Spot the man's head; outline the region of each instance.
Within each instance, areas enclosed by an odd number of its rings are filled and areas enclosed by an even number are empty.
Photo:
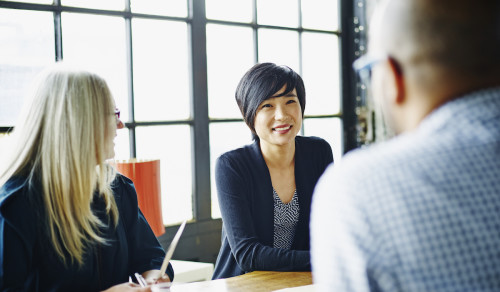
[[[369,37],[369,54],[381,58],[380,62],[373,66],[373,91],[376,101],[380,104],[391,127],[397,132],[414,129],[426,115],[444,103],[465,93],[482,88],[500,84],[500,0],[483,0],[479,2],[474,0],[387,0],[379,4],[372,19]]]

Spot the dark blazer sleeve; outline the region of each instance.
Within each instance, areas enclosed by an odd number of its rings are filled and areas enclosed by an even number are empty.
[[[219,263],[213,278],[224,278],[256,270],[266,270],[283,271],[310,270],[310,262],[309,251],[301,250],[283,250],[262,244],[255,226],[254,221],[258,220],[259,210],[252,210],[252,200],[257,198],[251,198],[252,194],[251,190],[252,184],[265,183],[255,180],[250,170],[245,169],[238,160],[228,155],[223,155],[217,159],[215,171],[218,198],[224,225],[223,231],[229,246],[225,246],[224,242],[218,259]],[[236,261],[237,267],[231,267],[231,261]],[[271,220],[269,228],[273,229],[273,224]],[[240,271],[234,271],[238,267]]]
[[[314,178],[315,182],[314,184],[315,186],[320,177],[324,172],[329,165],[334,162],[333,152],[330,144],[326,141],[320,138],[314,137],[310,137],[311,139],[315,139],[317,144],[315,150],[313,150],[317,155],[313,158],[318,174],[316,174]]]
[[[316,137],[307,137],[297,136],[296,141],[295,175],[297,190],[299,197],[300,212],[299,221],[296,228],[296,235],[292,247],[300,247],[310,250],[309,226],[312,198],[315,186],[318,180],[329,164],[333,163],[333,158],[331,146],[323,139]]]
[[[121,202],[120,219],[124,221],[127,234],[128,248],[129,246],[130,269],[129,274],[136,272],[142,273],[148,270],[160,269],[165,255],[164,251],[138,206],[137,195],[135,189],[131,180],[119,174],[115,188],[120,197]],[[174,272],[170,262],[166,272],[172,282],[174,277]]]

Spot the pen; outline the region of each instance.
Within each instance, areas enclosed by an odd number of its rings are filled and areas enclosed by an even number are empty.
[[[138,273],[136,273],[134,274],[136,279],[137,279],[137,281],[141,287],[146,287],[147,285],[147,284],[144,278]]]
[[[177,244],[186,224],[187,220],[184,220],[179,228],[172,241],[167,251],[163,262],[160,271],[159,279],[163,278],[165,274],[168,264],[172,256]]]

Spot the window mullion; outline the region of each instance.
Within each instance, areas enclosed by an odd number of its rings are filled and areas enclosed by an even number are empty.
[[[132,37],[132,21],[131,17],[125,17],[125,36],[126,40],[125,47],[126,45],[127,71],[128,98],[129,120],[132,123],[127,123],[127,127],[129,128],[129,137],[130,157],[133,158],[137,157],[136,140],[135,114],[134,87],[133,64]],[[130,0],[126,0],[126,11],[130,13]]]
[[[54,28],[55,50],[55,61],[59,61],[63,60],[62,39],[62,32],[61,15],[61,11],[62,10],[58,9],[53,12],[54,18]],[[60,0],[55,0],[54,5],[59,8],[60,8],[61,4],[60,5]]]
[[[197,221],[211,220],[211,197],[210,174],[210,158],[209,135],[208,98],[207,73],[206,40],[206,25],[205,0],[192,0],[191,4],[192,10],[191,41],[192,79],[193,83],[192,90],[192,97],[191,110],[193,121],[192,133],[193,157],[193,178],[194,182],[193,193],[193,200],[194,216]]]
[[[353,19],[354,15],[354,7],[357,3],[350,0],[340,0],[341,22],[341,32],[339,40],[340,44],[340,55],[341,77],[341,87],[343,122],[344,148],[344,153],[345,153],[357,147],[357,132],[356,128],[357,118],[355,111],[355,75],[352,68],[352,64],[355,58],[354,53],[354,23]]]

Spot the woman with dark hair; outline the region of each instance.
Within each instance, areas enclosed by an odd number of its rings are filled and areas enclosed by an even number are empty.
[[[293,271],[310,271],[309,236],[309,215],[313,190],[317,181],[327,166],[334,161],[330,145],[321,138],[297,136],[301,128],[305,106],[305,88],[301,77],[287,66],[279,66],[273,63],[261,63],[253,66],[242,78],[237,87],[235,97],[244,119],[251,131],[254,139],[254,143],[225,153],[217,159],[215,171],[217,191],[223,221],[222,244],[216,264],[213,279],[232,277],[256,270]]]

